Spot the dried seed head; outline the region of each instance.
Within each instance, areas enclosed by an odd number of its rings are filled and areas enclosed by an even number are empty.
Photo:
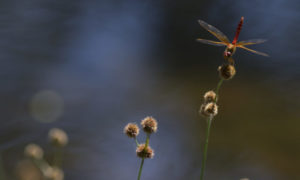
[[[39,145],[35,144],[28,144],[25,148],[24,152],[25,156],[33,159],[39,160],[43,158],[44,153],[42,149]]]
[[[135,138],[139,133],[139,128],[136,124],[132,123],[128,123],[125,127],[124,129],[124,133],[129,137],[131,138]]]
[[[235,67],[233,65],[227,64],[223,64],[223,65],[218,67],[218,69],[220,77],[224,79],[224,80],[228,80],[232,78],[233,78],[233,77],[236,73]]]
[[[205,112],[205,108],[206,104],[202,104],[200,107],[199,113],[204,117],[209,117],[210,115]]]
[[[48,134],[48,137],[52,145],[53,144],[55,146],[59,147],[63,147],[67,145],[68,141],[68,137],[66,133],[62,130],[57,128],[54,128],[50,130]]]
[[[157,131],[157,122],[153,117],[147,116],[149,117],[144,118],[141,123],[141,124],[143,128],[144,132],[149,133],[149,134]]]
[[[204,101],[205,103],[214,102],[216,99],[216,93],[213,91],[209,91],[205,93],[204,97]]]
[[[211,102],[211,103],[206,104],[204,109],[204,113],[210,115],[208,116],[213,116],[217,115],[218,111],[218,107],[215,103]]]
[[[151,150],[153,149],[149,146],[148,145],[146,149],[145,146],[145,144],[141,144],[137,147],[136,152],[138,157],[143,158],[153,158],[154,154],[154,150]]]
[[[44,176],[48,179],[46,180],[63,180],[64,178],[64,174],[62,170],[57,167],[50,167],[50,166],[46,168],[44,172]]]

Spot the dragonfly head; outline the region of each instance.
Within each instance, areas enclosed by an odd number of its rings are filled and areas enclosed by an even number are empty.
[[[232,56],[232,53],[229,51],[224,51],[224,56],[228,58]]]
[[[236,48],[233,44],[228,44],[227,47],[224,52],[224,56],[228,58],[232,56],[235,52]]]

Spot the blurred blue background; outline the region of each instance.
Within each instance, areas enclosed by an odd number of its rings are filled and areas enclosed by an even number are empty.
[[[23,157],[23,149],[25,145],[32,142],[40,144],[47,151],[47,133],[50,128],[57,127],[64,129],[69,134],[70,142],[64,153],[64,168],[66,180],[123,180],[136,179],[140,161],[135,154],[135,143],[123,134],[123,127],[129,122],[139,123],[142,118],[149,115],[155,117],[159,122],[158,132],[151,137],[150,143],[155,152],[154,159],[145,161],[142,179],[147,180],[153,179],[160,180],[167,179],[186,180],[199,179],[206,122],[198,114],[204,92],[216,87],[218,80],[217,67],[223,63],[222,53],[225,48],[196,43],[195,38],[213,39],[215,38],[199,26],[196,20],[201,19],[215,26],[232,39],[241,16],[246,17],[240,36],[240,40],[259,38],[269,39],[266,43],[251,48],[268,53],[270,58],[259,56],[239,49],[235,55],[237,74],[232,80],[223,84],[220,94],[219,113],[213,122],[210,140],[206,175],[207,179],[237,180],[244,177],[268,180],[299,179],[300,149],[300,135],[299,131],[300,119],[299,83],[300,77],[299,45],[300,31],[300,3],[296,0],[282,0],[224,1],[220,0],[162,1],[140,1],[102,0],[98,1],[60,0],[0,1],[0,72],[1,84],[0,89],[1,103],[0,147],[4,169],[7,174],[7,179],[15,179],[15,167]],[[37,114],[35,102],[44,103],[42,115]],[[146,138],[142,133],[138,138],[142,141]]]

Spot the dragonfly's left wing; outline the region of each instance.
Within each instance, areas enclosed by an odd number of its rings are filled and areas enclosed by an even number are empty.
[[[219,42],[210,40],[200,39],[198,37],[197,41],[202,43],[211,45],[220,46],[225,46],[228,45],[224,42]]]
[[[239,45],[244,45],[242,46],[249,45],[258,44],[263,43],[267,41],[266,39],[250,39],[252,40],[240,41],[236,44]]]
[[[268,58],[269,55],[265,53],[256,51],[245,47],[245,46],[242,45],[238,45],[237,47],[250,51],[250,52],[264,56],[267,56]]]
[[[201,26],[212,34],[221,41],[227,44],[231,43],[230,42],[226,36],[227,35],[225,35],[219,30],[213,26],[201,20],[198,20],[198,21]]]

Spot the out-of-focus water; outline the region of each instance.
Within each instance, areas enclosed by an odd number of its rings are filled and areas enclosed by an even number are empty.
[[[230,180],[243,178],[271,180],[299,179],[298,173],[300,160],[299,107],[299,46],[297,41],[300,37],[299,13],[300,7],[296,0],[256,1],[165,1],[156,2],[150,1],[71,1],[67,0],[53,1],[43,1],[27,0],[2,2],[0,8],[0,51],[1,103],[0,147],[4,169],[9,179],[15,179],[15,169],[18,163],[23,157],[23,147],[30,142],[41,144],[50,157],[51,148],[47,143],[47,133],[50,128],[57,127],[64,129],[69,135],[69,144],[64,153],[64,168],[66,179],[112,180],[136,179],[140,161],[135,154],[135,143],[121,132],[128,122],[138,122],[147,115],[155,116],[159,123],[158,132],[151,137],[150,143],[155,151],[154,159],[145,161],[144,170],[142,176],[144,180],[151,179],[199,179],[206,121],[197,114],[202,101],[202,95],[208,90],[215,88],[218,81],[217,67],[223,63],[222,54],[224,49],[197,43],[196,38],[215,39],[197,24],[197,20],[201,19],[215,26],[232,39],[240,17],[244,16],[245,20],[240,39],[265,38],[270,41],[252,48],[270,54],[269,58],[252,54],[239,49],[235,56],[237,73],[233,80],[227,82],[222,86],[219,104],[219,113],[213,123],[210,139],[206,177],[210,179]],[[140,135],[138,140],[143,141],[146,136]],[[36,108],[45,113],[36,114]]]

